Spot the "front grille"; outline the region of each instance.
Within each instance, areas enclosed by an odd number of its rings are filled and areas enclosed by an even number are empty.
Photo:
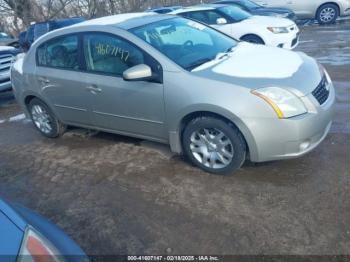
[[[0,55],[0,73],[2,73],[10,70],[11,64],[13,60],[13,56],[11,55]]]
[[[5,83],[10,82],[10,78],[8,78],[0,80],[0,84],[4,84]]]
[[[316,99],[320,105],[323,105],[327,100],[329,96],[330,90],[329,92],[328,84],[329,84],[326,78],[326,76],[324,76],[321,81],[320,83],[312,93],[313,95]]]

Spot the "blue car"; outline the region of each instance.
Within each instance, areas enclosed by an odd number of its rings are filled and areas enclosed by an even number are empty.
[[[27,30],[27,31],[21,33],[19,42],[21,47],[24,51],[28,51],[31,45],[40,37],[45,34],[54,30],[73,25],[82,22],[84,22],[86,19],[82,17],[71,17],[73,18],[68,18],[48,21],[36,23],[30,26]]]
[[[60,229],[41,216],[26,208],[18,205],[10,204],[0,199],[0,260],[5,262],[42,261],[90,261],[89,259],[79,246]]]

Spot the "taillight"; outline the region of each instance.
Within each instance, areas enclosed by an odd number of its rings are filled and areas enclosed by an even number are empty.
[[[62,258],[59,253],[53,245],[47,240],[32,228],[28,227],[26,230],[22,243],[19,256],[18,258],[18,262],[55,262],[62,261]]]

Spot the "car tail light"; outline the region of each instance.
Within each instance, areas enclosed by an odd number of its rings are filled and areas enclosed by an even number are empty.
[[[62,261],[62,257],[54,246],[45,238],[41,234],[37,232],[29,226],[26,230],[22,243],[22,244],[17,262],[55,262]]]

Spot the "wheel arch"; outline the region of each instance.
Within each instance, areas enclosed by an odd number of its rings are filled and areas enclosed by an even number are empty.
[[[224,109],[220,108],[214,111],[212,107],[210,110],[206,109],[200,110],[200,109],[189,111],[182,115],[177,123],[176,131],[170,131],[170,144],[172,151],[178,153],[182,153],[182,138],[183,132],[186,126],[192,119],[203,116],[210,116],[218,118],[232,125],[238,129],[244,137],[247,147],[247,155],[252,159],[257,159],[258,152],[256,143],[254,138],[252,134],[242,120],[230,112]]]
[[[242,42],[244,40],[241,40],[245,37],[252,36],[259,38],[263,43],[263,45],[266,45],[266,41],[262,36],[255,33],[248,33],[243,35],[239,38]]]
[[[33,99],[38,99],[47,105],[50,109],[61,122],[61,120],[59,116],[55,110],[56,109],[49,105],[51,104],[47,102],[43,97],[36,93],[32,92],[28,92],[23,95],[23,99],[22,99],[25,112],[27,116],[30,116],[29,110],[28,106]]]

